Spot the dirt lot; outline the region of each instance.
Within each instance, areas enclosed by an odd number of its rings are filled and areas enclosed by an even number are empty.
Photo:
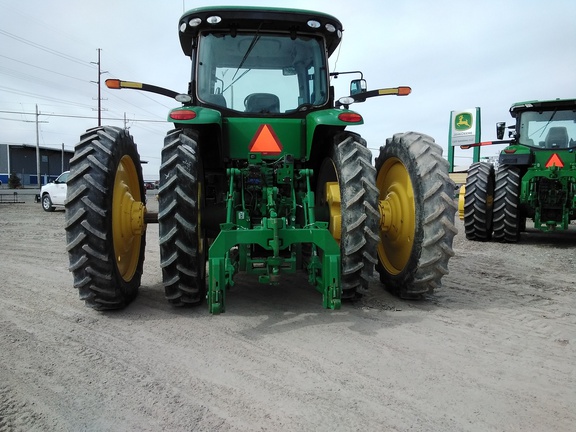
[[[126,310],[101,314],[85,307],[72,287],[65,248],[64,212],[44,213],[39,205],[31,202],[0,206],[0,431],[495,431],[573,431],[576,418],[576,225],[566,234],[543,235],[533,231],[523,234],[521,245],[467,242],[460,233],[455,239],[455,253],[442,289],[422,302],[401,301],[386,293],[376,281],[358,304],[345,304],[340,311],[323,310],[320,296],[301,275],[290,278],[279,287],[260,286],[244,278],[229,292],[226,314],[210,316],[206,308],[174,309],[163,298],[156,225],[148,226],[145,274],[139,296]]]

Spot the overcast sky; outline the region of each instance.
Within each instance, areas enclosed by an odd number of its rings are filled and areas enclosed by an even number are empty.
[[[350,129],[362,134],[371,149],[378,149],[392,133],[412,130],[429,134],[447,151],[450,111],[478,107],[482,109],[482,140],[495,139],[495,122],[512,120],[507,110],[512,103],[526,100],[576,97],[576,0],[490,0],[486,1],[374,0],[257,1],[137,0],[101,0],[89,2],[66,0],[30,0],[23,2],[0,0],[0,143],[36,144],[35,105],[40,111],[40,146],[71,149],[85,130],[97,125],[97,57],[97,48],[101,48],[102,81],[111,77],[143,82],[185,92],[190,76],[189,60],[181,51],[178,36],[178,21],[184,10],[210,5],[269,5],[317,10],[336,16],[344,24],[343,42],[331,59],[331,69],[339,71],[362,70],[370,89],[406,85],[413,87],[411,96],[374,98],[350,107],[363,115],[366,124]],[[122,126],[125,118],[143,159],[150,162],[144,167],[144,179],[157,179],[163,138],[171,125],[165,121],[169,109],[180,106],[176,101],[157,95],[129,90],[111,91],[102,86],[103,124]],[[349,77],[343,76],[335,81],[337,97],[347,94]],[[457,150],[456,165],[468,165],[471,161],[471,151]],[[496,155],[500,148],[485,148],[482,155]]]

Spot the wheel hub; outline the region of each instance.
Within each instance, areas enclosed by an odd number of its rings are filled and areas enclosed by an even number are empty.
[[[377,186],[380,192],[379,208],[380,212],[380,243],[378,247],[378,253],[380,261],[390,274],[398,274],[403,270],[408,262],[413,248],[416,223],[414,192],[408,171],[401,161],[396,158],[390,158],[379,171],[377,178]]]

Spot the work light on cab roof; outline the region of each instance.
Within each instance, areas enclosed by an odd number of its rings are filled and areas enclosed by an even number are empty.
[[[181,44],[185,53],[189,56],[190,42],[188,36],[193,37],[203,30],[228,28],[233,37],[236,31],[250,30],[257,30],[261,32],[274,31],[288,32],[294,35],[308,31],[323,34],[326,40],[326,47],[330,56],[342,39],[343,26],[339,20],[330,15],[313,11],[295,9],[250,7],[233,7],[222,6],[218,7],[205,7],[192,10],[186,13],[181,17],[179,25]]]

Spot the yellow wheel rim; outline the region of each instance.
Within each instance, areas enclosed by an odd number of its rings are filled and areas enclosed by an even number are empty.
[[[459,190],[458,208],[459,218],[460,220],[464,220],[465,204],[465,185],[462,185]],[[493,199],[491,199],[490,206],[490,208],[493,204]]]
[[[340,244],[341,238],[341,197],[339,185],[338,175],[334,161],[330,158],[325,158],[319,171],[318,184],[321,188],[316,191],[317,196],[320,200],[320,203],[328,206],[329,214],[328,229],[336,241]]]
[[[126,155],[121,159],[116,172],[113,188],[112,213],[112,226],[114,250],[117,268],[122,278],[127,282],[131,280],[137,269],[140,257],[141,238],[145,228],[144,220],[145,208],[142,200],[138,175],[132,158]]]
[[[399,158],[390,158],[383,165],[378,172],[376,183],[380,192],[379,201],[381,220],[379,231],[380,237],[380,242],[378,246],[378,254],[380,262],[389,274],[396,275],[400,273],[408,263],[413,247],[416,223],[414,192],[408,171]]]
[[[325,184],[326,190],[326,199],[329,209],[329,231],[337,242],[340,243],[341,237],[341,199],[340,190],[338,182],[329,182]]]

